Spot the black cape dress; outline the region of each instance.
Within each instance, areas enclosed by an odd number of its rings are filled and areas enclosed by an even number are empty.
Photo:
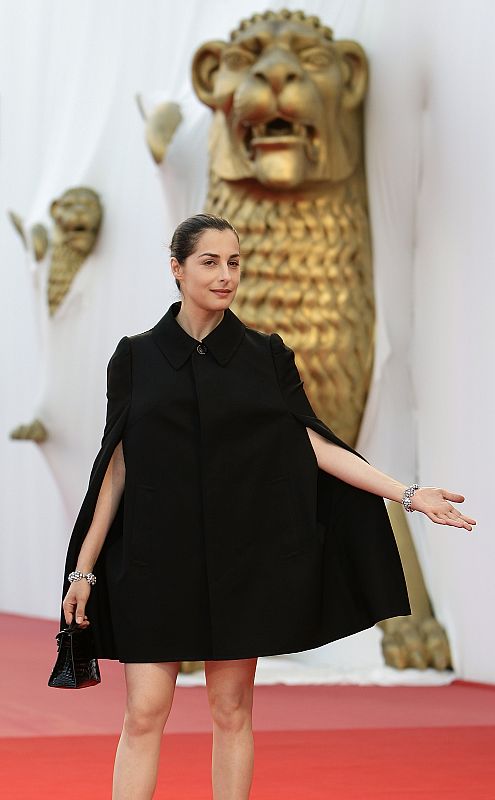
[[[382,619],[411,613],[402,565],[383,498],[350,485],[319,469],[306,425],[335,444],[366,459],[337,436],[313,413],[291,350],[277,333],[267,334],[247,327],[230,309],[201,343],[189,335],[175,319],[182,302],[177,300],[151,330],[120,339],[107,370],[107,416],[100,449],[93,464],[88,487],[68,545],[62,599],[69,587],[66,575],[76,567],[79,550],[91,522],[102,481],[117,443],[122,440],[126,467],[125,490],[93,571],[98,578],[86,605],[99,657],[125,662],[145,662],[247,658],[309,650],[370,627]]]

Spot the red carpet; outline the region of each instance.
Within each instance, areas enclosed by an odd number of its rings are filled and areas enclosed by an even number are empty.
[[[255,732],[255,773],[251,800],[419,800],[493,800],[495,796],[494,730],[486,727],[456,728],[377,730]],[[66,797],[75,799],[109,800],[113,763],[117,736],[64,737],[9,739],[0,740],[2,796],[9,800],[45,800]],[[211,743],[208,734],[169,734],[164,737],[158,788],[155,797],[164,800],[211,800],[210,765]]]
[[[456,682],[444,687],[262,686],[255,687],[254,718],[256,756],[252,800],[443,800],[495,800],[495,687]],[[124,699],[121,664],[102,661],[103,685],[75,692],[47,688],[46,680],[54,658],[54,635],[56,623],[0,614],[0,684],[2,688],[0,723],[0,796],[9,800],[56,800],[62,798],[110,799],[113,760],[121,723]],[[210,800],[211,725],[204,687],[178,688],[163,743],[157,800]]]

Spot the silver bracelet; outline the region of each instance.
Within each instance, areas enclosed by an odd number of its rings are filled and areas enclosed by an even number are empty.
[[[404,490],[403,496],[401,501],[406,511],[411,512],[415,510],[411,508],[412,498],[416,490],[419,489],[419,485],[415,483]]]
[[[91,572],[85,574],[80,571],[72,571],[68,576],[68,581],[71,583],[85,578],[90,585],[94,585],[96,582],[96,576]]]

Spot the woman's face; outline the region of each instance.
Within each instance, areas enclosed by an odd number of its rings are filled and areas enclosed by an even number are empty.
[[[221,310],[228,307],[235,297],[240,278],[240,263],[239,244],[236,236],[230,229],[222,230],[207,229],[200,235],[194,252],[181,265],[173,256],[171,260],[171,266],[174,277],[180,281],[183,298],[205,310]]]

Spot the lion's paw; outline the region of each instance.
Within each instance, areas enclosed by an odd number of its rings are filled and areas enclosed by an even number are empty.
[[[386,664],[397,669],[413,668],[423,670],[431,667],[437,670],[443,670],[451,668],[451,654],[446,632],[434,617],[420,619],[413,617],[398,617],[386,621],[383,625],[384,635],[382,641],[382,650]]]

